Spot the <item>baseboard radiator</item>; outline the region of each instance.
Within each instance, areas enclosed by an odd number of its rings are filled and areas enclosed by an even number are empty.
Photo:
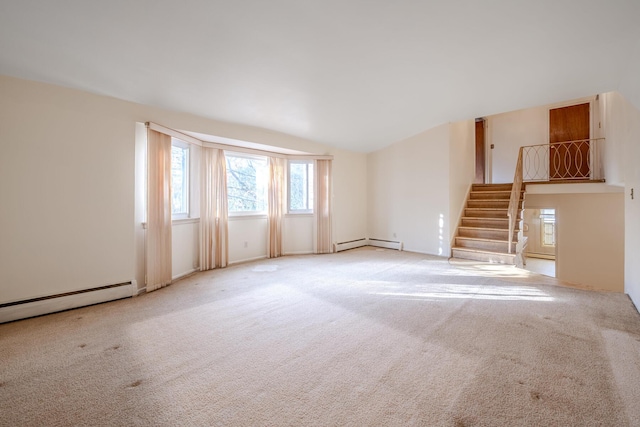
[[[364,246],[372,246],[391,249],[399,250],[403,250],[403,243],[398,241],[392,241],[379,239],[365,238],[344,242],[334,244],[334,252],[338,252],[342,251],[356,248]]]
[[[54,295],[0,304],[0,323],[7,322],[66,310],[134,296],[137,294],[137,287],[134,281],[98,287]]]
[[[369,245],[368,244],[368,239],[364,238],[360,239],[349,241],[334,244],[334,252],[338,252],[342,251],[356,248]]]
[[[401,251],[403,250],[403,243],[398,241],[392,241],[388,240],[376,239],[369,238],[368,240],[370,246],[380,247],[382,248],[393,249]]]

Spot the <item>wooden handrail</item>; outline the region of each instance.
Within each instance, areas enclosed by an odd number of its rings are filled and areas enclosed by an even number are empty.
[[[513,233],[514,235],[516,221],[520,204],[521,191],[523,182],[523,146],[519,150],[519,152],[510,198],[509,206],[507,214],[509,219],[508,248],[508,254],[512,253]]]

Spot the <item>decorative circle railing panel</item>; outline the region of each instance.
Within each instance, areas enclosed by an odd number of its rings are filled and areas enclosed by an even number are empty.
[[[592,153],[598,140],[579,140],[522,147],[523,153],[523,181],[579,180],[593,179],[592,166],[593,157]]]

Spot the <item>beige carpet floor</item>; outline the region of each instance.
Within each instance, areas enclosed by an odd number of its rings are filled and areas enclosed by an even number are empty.
[[[510,267],[477,264],[403,252],[364,248],[331,255],[282,257],[196,274],[161,290],[133,298],[0,325],[0,426],[11,426],[410,426],[640,426],[640,316],[626,295],[588,291],[563,286],[554,279]]]

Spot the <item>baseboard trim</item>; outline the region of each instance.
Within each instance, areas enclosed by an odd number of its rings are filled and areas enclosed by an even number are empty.
[[[366,246],[369,244],[367,238],[358,239],[344,242],[336,243],[334,245],[334,252],[338,252],[342,251],[356,248]]]
[[[173,277],[172,276],[172,281],[175,281],[181,279],[190,275],[200,270],[198,269],[200,268],[195,268],[186,272],[181,273]]]
[[[60,294],[7,303],[0,305],[0,323],[8,322],[67,310],[114,300],[132,297],[135,292],[135,285],[131,282],[122,283]]]
[[[527,258],[533,258],[549,260],[555,260],[555,255],[551,255],[534,253],[526,253],[525,251],[524,256]]]
[[[379,239],[375,239],[369,238],[368,241],[369,246],[379,247],[384,248],[397,250],[402,251],[403,249],[403,243],[398,241],[394,241]]]

